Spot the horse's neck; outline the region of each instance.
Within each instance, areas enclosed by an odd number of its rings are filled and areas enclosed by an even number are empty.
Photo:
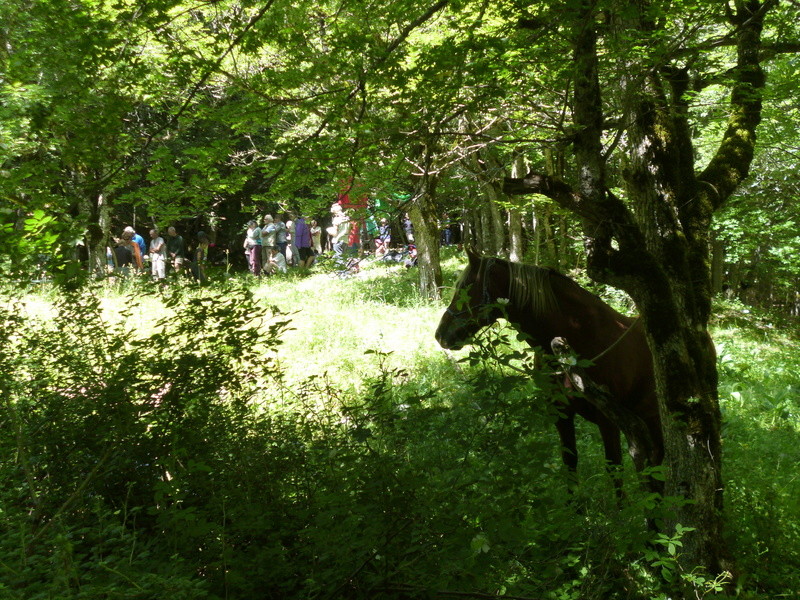
[[[606,347],[608,341],[605,337],[617,337],[619,329],[613,325],[628,325],[630,319],[618,313],[614,309],[592,294],[571,281],[554,282],[555,307],[543,313],[538,313],[529,306],[520,307],[509,305],[509,319],[525,334],[531,338],[531,344],[549,350],[552,339],[556,337],[565,337],[579,355],[595,354],[598,348]]]
[[[530,310],[518,312],[511,309],[508,312],[510,322],[521,332],[526,335],[531,346],[539,346],[546,350],[549,350],[552,339],[558,336],[558,327],[554,327],[554,323],[550,320],[538,315],[534,315]]]
[[[562,314],[547,315],[537,314],[528,306],[519,308],[508,304],[508,319],[515,327],[529,338],[529,343],[533,346],[539,346],[549,351],[551,339],[560,335],[564,335],[565,327],[563,322],[564,318]]]

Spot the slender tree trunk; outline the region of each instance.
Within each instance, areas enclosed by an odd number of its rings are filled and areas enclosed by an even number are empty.
[[[513,262],[522,262],[524,259],[525,248],[524,227],[525,210],[521,207],[509,210],[509,259]],[[521,177],[525,175],[527,166],[524,156],[520,153],[516,153],[512,168],[512,177]],[[502,185],[498,182],[498,186]]]
[[[86,241],[88,256],[88,271],[99,278],[105,276],[107,271],[107,251],[110,227],[109,207],[105,197],[102,193],[92,193],[81,203],[87,222],[87,230]]]
[[[553,207],[549,205],[543,205],[540,209],[540,213],[541,229],[543,230],[544,244],[546,251],[543,261],[546,265],[551,266],[556,269],[560,269],[561,264],[559,252],[553,227]]]
[[[721,294],[723,290],[724,266],[724,243],[714,236],[712,243],[712,267],[711,271],[712,287],[712,291],[714,295]]]
[[[506,223],[498,204],[499,196],[498,185],[483,179],[481,169],[475,172],[484,196],[476,210],[478,239],[479,243],[477,250],[484,254],[494,256],[504,256],[506,243]]]
[[[544,229],[547,252],[545,263],[561,271],[568,260],[568,232],[566,226],[566,221],[563,217],[559,219],[560,226],[556,230],[555,223],[558,218],[551,204],[543,204],[541,208],[541,219]],[[563,144],[555,147],[549,147],[545,149],[545,168],[548,176],[561,179],[565,176],[565,165],[566,161]],[[558,237],[555,236],[558,230]],[[601,172],[598,176],[602,176]]]
[[[490,225],[490,230],[489,251],[492,256],[505,256],[506,238],[506,223],[497,201],[498,199],[497,191],[493,185],[489,185],[485,187],[488,200],[486,204],[488,211],[488,217]]]
[[[523,230],[523,224],[522,215],[519,210],[511,209],[508,213],[509,248],[508,255],[509,260],[513,262],[522,262],[524,257]]]
[[[502,188],[503,182],[502,175],[503,169],[493,149],[489,148],[471,153],[463,161],[464,167],[471,172],[478,182],[481,190],[486,199],[481,209],[481,226],[482,231],[480,251],[488,255],[509,257],[513,254],[518,261],[522,256],[521,222],[519,216],[506,214],[500,209],[505,196]],[[465,120],[461,127],[466,130],[471,129],[471,123]]]
[[[408,213],[414,227],[414,234],[417,253],[417,264],[419,273],[420,289],[421,296],[437,300],[441,298],[442,277],[440,263],[440,240],[438,216],[435,197],[437,180],[435,176],[425,174],[417,183],[416,199],[409,207]]]

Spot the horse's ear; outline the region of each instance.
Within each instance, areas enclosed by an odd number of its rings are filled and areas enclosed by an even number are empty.
[[[475,251],[473,247],[467,247],[466,252],[470,265],[475,266],[479,264],[481,259],[477,252]]]

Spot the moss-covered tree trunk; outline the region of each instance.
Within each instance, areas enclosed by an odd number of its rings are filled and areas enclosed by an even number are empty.
[[[712,293],[709,248],[710,218],[749,172],[761,110],[760,94],[764,81],[758,60],[762,22],[768,6],[753,0],[736,4],[737,13],[729,15],[736,40],[738,64],[734,71],[728,128],[717,152],[704,172],[695,173],[686,93],[690,88],[689,71],[681,61],[653,64],[636,56],[632,61],[622,49],[638,36],[645,39],[658,28],[646,3],[633,4],[623,17],[610,17],[605,53],[616,38],[626,62],[619,101],[623,107],[627,172],[623,199],[611,192],[606,181],[603,141],[604,116],[600,85],[597,36],[594,25],[600,22],[590,1],[584,2],[567,20],[573,33],[574,52],[573,147],[578,176],[572,185],[548,174],[529,173],[525,178],[506,180],[508,193],[540,193],[581,216],[591,277],[629,292],[642,316],[652,354],[664,440],[665,494],[687,500],[677,503],[665,525],[665,534],[675,535],[678,523],[685,528],[677,560],[683,574],[700,567],[715,575],[731,569],[733,563],[723,543],[721,438],[715,353],[708,330]]]
[[[415,239],[417,250],[417,264],[419,271],[420,292],[422,296],[437,300],[441,298],[441,289],[442,281],[439,254],[440,246],[435,207],[431,196],[425,195],[414,203],[409,210],[409,215],[414,225]]]

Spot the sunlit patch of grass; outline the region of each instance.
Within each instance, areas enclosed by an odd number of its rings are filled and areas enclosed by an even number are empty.
[[[359,274],[345,278],[337,277],[335,273],[312,273],[303,277],[274,277],[254,283],[254,293],[259,302],[275,306],[291,316],[291,330],[286,332],[279,359],[286,372],[287,380],[301,381],[304,377],[325,375],[338,383],[356,383],[375,369],[375,357],[366,351],[378,351],[390,353],[387,366],[408,369],[442,355],[433,335],[444,304],[419,299],[415,286],[416,271],[408,274],[404,268],[369,268],[366,264]]]

